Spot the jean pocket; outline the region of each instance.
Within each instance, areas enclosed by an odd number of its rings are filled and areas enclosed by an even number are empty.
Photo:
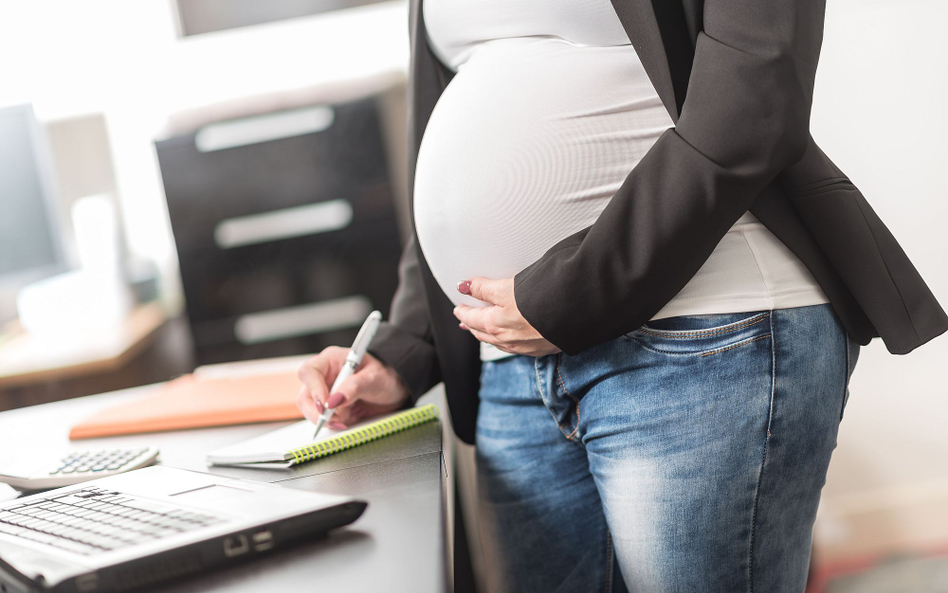
[[[624,336],[652,351],[672,355],[694,355],[707,356],[728,351],[768,338],[771,334],[770,311],[757,311],[723,314],[687,315],[652,320]]]
[[[844,389],[843,399],[840,411],[840,421],[842,420],[845,409],[847,405],[850,394],[849,384],[859,356],[861,346],[846,333],[846,360],[847,366],[846,383]]]

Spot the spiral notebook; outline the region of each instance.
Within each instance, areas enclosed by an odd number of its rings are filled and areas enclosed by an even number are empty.
[[[214,465],[235,466],[253,468],[282,469],[330,455],[395,433],[438,418],[438,408],[432,403],[377,419],[372,419],[355,425],[343,431],[334,431],[325,426],[320,432],[319,439],[313,440],[314,425],[308,421],[302,421],[248,440],[213,451],[207,455],[207,463]]]

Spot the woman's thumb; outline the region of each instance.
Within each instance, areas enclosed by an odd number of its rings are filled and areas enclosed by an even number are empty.
[[[344,380],[337,390],[329,395],[326,403],[327,407],[335,409],[346,408],[362,397],[363,378],[357,373]]]

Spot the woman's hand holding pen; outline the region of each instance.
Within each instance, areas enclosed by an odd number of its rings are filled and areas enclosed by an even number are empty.
[[[332,394],[327,392],[345,363],[349,348],[331,346],[305,361],[298,370],[298,377],[303,384],[297,397],[297,406],[306,418],[315,424],[327,406],[335,410],[328,426],[335,430],[342,430],[363,419],[399,410],[410,395],[396,371],[369,354],[365,355],[355,373],[343,382],[338,391]]]
[[[479,341],[488,343],[506,352],[534,356],[540,356],[560,352],[558,348],[540,335],[521,314],[514,298],[514,278],[498,280],[477,277],[458,283],[458,291],[491,304],[480,309],[462,304],[454,308],[454,314],[459,320],[461,329],[470,331]]]

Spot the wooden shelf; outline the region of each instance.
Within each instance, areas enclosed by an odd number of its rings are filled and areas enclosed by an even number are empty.
[[[93,336],[74,337],[70,342],[35,336],[21,330],[13,329],[5,340],[0,337],[0,388],[24,385],[111,371],[121,367],[149,342],[149,338],[166,322],[166,316],[161,306],[155,302],[135,307],[121,327],[111,333],[104,333]]]

